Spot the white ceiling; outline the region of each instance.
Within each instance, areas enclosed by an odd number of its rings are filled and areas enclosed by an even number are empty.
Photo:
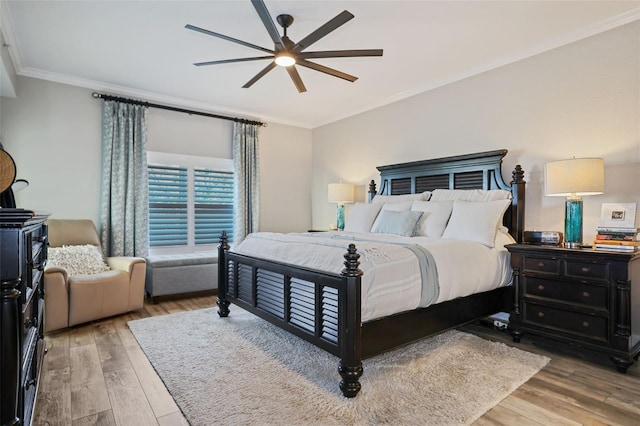
[[[260,51],[185,29],[185,24],[191,24],[271,49],[273,43],[249,0],[217,1],[32,1],[2,0],[0,27],[5,38],[16,72],[20,75],[60,82],[154,102],[311,128],[366,111],[580,39],[640,19],[640,1],[265,1],[273,19],[282,12],[293,15],[295,20],[287,35],[296,42],[345,9],[354,14],[355,18],[311,46],[307,51],[383,48],[384,57],[316,59],[319,63],[359,77],[354,83],[301,67],[299,71],[308,91],[299,95],[285,70],[277,67],[247,90],[241,87],[269,62],[265,61],[195,67],[192,62],[264,55]]]

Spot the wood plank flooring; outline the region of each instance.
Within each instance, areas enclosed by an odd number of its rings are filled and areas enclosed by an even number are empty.
[[[200,296],[162,301],[155,305],[148,303],[139,311],[48,334],[46,338],[48,352],[45,358],[34,416],[33,425],[93,425],[116,426],[146,425],[179,426],[188,424],[126,325],[129,320],[215,306],[215,295]],[[526,335],[520,344],[513,344],[507,334],[476,324],[460,328],[485,338],[498,341],[550,357],[552,361],[531,379],[476,421],[474,425],[640,425],[640,367],[636,364],[624,375],[617,373],[607,359],[593,358],[583,359],[552,345],[532,341]]]

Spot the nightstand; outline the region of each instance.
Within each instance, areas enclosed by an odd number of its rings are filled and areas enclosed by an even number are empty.
[[[525,332],[564,343],[580,349],[591,350],[609,355],[619,372],[623,373],[637,360],[640,353],[640,252],[624,253],[597,251],[590,249],[567,249],[562,247],[518,244],[506,245],[511,255],[511,264],[513,269],[514,303],[509,322],[509,329],[516,343]]]

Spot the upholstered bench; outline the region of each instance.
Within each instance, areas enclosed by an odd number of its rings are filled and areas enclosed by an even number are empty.
[[[158,296],[186,293],[218,289],[218,260],[217,253],[191,253],[187,254],[155,255],[147,257],[145,288],[147,293],[155,303]]]

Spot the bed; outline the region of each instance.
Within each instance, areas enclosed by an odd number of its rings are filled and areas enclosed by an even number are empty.
[[[469,322],[503,311],[510,311],[514,302],[512,286],[507,285],[430,305],[381,316],[373,316],[363,321],[363,280],[368,278],[359,267],[361,258],[357,247],[368,243],[349,242],[343,256],[343,265],[341,270],[331,272],[297,264],[232,251],[223,233],[219,248],[218,314],[221,318],[230,315],[230,302],[339,357],[338,371],[341,377],[339,387],[345,397],[355,397],[361,389],[360,378],[363,373],[362,359]],[[380,173],[380,192],[373,181],[369,186],[370,203],[385,197],[412,194],[424,194],[438,190],[495,190],[508,191],[509,198],[502,222],[515,242],[522,242],[524,229],[525,184],[524,173],[519,165],[513,170],[509,185],[505,183],[501,171],[502,161],[508,150],[497,150],[485,152],[377,167]]]

